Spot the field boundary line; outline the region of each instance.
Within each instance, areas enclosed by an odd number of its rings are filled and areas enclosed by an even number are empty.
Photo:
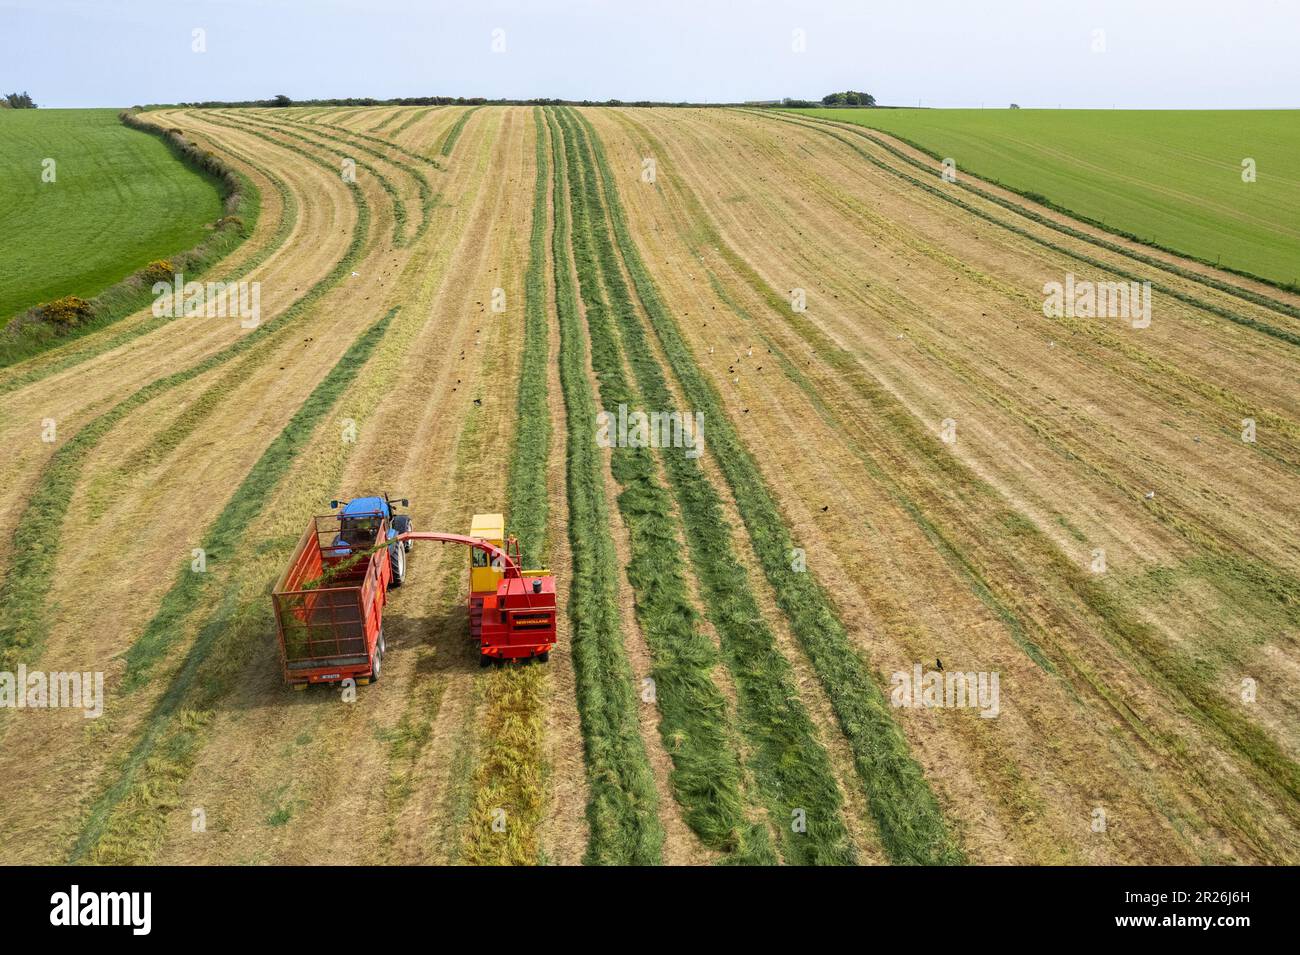
[[[166,261],[176,261],[174,271],[202,275],[217,268],[253,234],[261,211],[261,194],[251,179],[212,152],[203,153],[180,133],[140,119],[128,110],[117,114],[122,125],[162,141],[180,164],[195,172],[216,187],[224,212],[213,232],[192,248],[170,255]],[[151,265],[145,265],[88,299],[92,312],[90,319],[61,334],[40,316],[49,303],[41,303],[4,318],[0,333],[0,369],[6,369],[122,321],[153,302]],[[0,392],[10,390],[6,381]]]

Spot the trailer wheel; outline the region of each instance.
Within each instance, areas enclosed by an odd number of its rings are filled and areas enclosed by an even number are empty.
[[[371,683],[379,681],[381,671],[382,661],[385,651],[385,643],[383,631],[381,629],[378,636],[374,654],[372,660],[372,668]]]
[[[405,549],[399,545],[389,548],[389,557],[392,574],[391,587],[396,588],[401,586],[405,579],[406,567]]]

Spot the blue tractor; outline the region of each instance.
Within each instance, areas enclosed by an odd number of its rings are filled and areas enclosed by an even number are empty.
[[[340,528],[333,544],[339,554],[346,554],[352,549],[365,550],[373,547],[380,520],[387,521],[387,538],[391,540],[398,535],[412,530],[410,515],[395,513],[395,506],[409,507],[409,500],[405,498],[397,499],[385,495],[361,497],[346,502],[331,501],[331,509],[342,509],[339,515]],[[404,582],[406,571],[406,554],[412,547],[412,541],[393,542],[389,548],[389,558],[392,574],[391,587],[399,587]]]

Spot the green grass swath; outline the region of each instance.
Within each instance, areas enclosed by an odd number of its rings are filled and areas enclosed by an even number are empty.
[[[758,468],[737,435],[716,392],[700,370],[675,323],[662,302],[632,240],[600,140],[592,133],[592,146],[610,204],[610,217],[616,240],[639,299],[672,370],[693,408],[704,411],[709,424],[708,447],[731,488],[761,565],[781,607],[826,690],[851,750],[886,852],[895,863],[944,864],[964,861],[962,852],[948,830],[936,799],[891,712],[887,699],[811,573],[793,571],[789,562],[794,542]]]

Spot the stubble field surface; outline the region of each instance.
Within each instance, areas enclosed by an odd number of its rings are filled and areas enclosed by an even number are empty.
[[[0,669],[105,671],[105,712],[1,710],[0,862],[195,863],[1294,863],[1300,859],[1300,513],[1300,298],[1108,235],[975,179],[945,184],[928,155],[852,126],[748,110],[380,107],[363,109],[173,110],[141,114],[221,156],[259,189],[262,211],[246,242],[214,271],[262,282],[262,321],[131,318],[0,372],[0,434],[11,451],[0,470]],[[482,670],[465,628],[465,552],[417,544],[408,581],[387,604],[384,678],[346,703],[329,688],[291,694],[283,685],[268,594],[307,520],[331,499],[386,490],[410,497],[415,528],[465,532],[472,513],[502,511],[531,559],[559,577],[560,641],[548,664]],[[1112,318],[1044,317],[1043,284],[1066,277],[1153,283],[1149,328]],[[619,407],[703,415],[703,452],[598,443],[596,412]],[[997,675],[999,696],[981,706],[896,706],[895,676],[923,672]],[[206,573],[190,571],[195,547],[207,553]]]

